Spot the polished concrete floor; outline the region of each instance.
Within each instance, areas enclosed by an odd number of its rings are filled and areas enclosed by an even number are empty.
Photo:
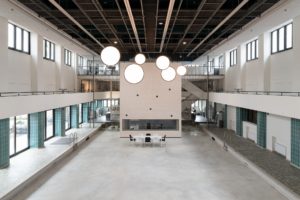
[[[31,199],[42,200],[76,199],[127,200],[186,200],[199,199],[208,200],[212,199],[231,200],[236,199],[271,200],[286,199],[262,179],[214,142],[204,133],[189,127],[184,127],[182,138],[168,139],[166,147],[151,145],[146,146],[131,144],[128,139],[120,139],[118,131],[108,130],[101,133],[75,154],[56,166],[44,177],[28,188],[15,199]]]

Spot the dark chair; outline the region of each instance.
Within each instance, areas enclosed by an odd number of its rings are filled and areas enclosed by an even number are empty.
[[[146,136],[151,136],[151,134],[150,133],[146,133]]]
[[[137,140],[131,136],[133,135],[129,135],[129,138],[131,142],[135,142]]]
[[[166,135],[164,135],[160,140],[162,146],[163,141],[166,146]]]
[[[151,137],[147,137],[146,135],[145,139],[145,143],[151,143]]]

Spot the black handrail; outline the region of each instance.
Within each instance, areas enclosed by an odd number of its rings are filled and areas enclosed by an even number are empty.
[[[248,91],[240,90],[237,90],[233,91],[216,91],[214,92],[220,93],[224,93],[241,94],[249,94],[262,95],[266,95],[283,96],[300,96],[300,92],[296,92],[282,91]]]
[[[36,91],[20,92],[0,92],[0,97],[6,97],[19,96],[23,96],[40,95],[45,95],[62,94],[77,93],[79,93],[75,91],[71,91],[64,89],[57,91]]]

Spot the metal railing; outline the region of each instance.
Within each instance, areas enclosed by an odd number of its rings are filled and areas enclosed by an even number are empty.
[[[100,76],[118,76],[120,75],[119,68],[112,68],[104,66],[95,66],[97,67],[90,66],[87,66],[83,67],[78,67],[77,70],[77,75],[82,76],[93,76],[91,75]]]
[[[224,75],[225,71],[225,68],[222,66],[208,66],[202,65],[204,66],[196,65],[185,65],[187,70],[187,74],[186,72],[185,76],[207,76],[205,75],[215,76]]]
[[[40,95],[47,95],[60,94],[64,94],[77,93],[79,92],[73,91],[64,90],[61,90],[57,91],[39,91],[23,92],[0,92],[0,97],[8,97],[19,96],[23,96]]]
[[[238,90],[232,91],[216,91],[214,92],[220,93],[224,93],[241,94],[248,94],[261,95],[265,95],[282,96],[300,96],[300,92],[293,92],[277,91],[245,91],[237,89]]]

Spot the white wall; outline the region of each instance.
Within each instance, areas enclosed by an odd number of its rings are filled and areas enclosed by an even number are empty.
[[[300,54],[300,0],[283,0],[277,4],[274,8],[263,15],[254,22],[248,25],[233,37],[225,40],[218,46],[206,54],[200,57],[193,62],[195,64],[205,64],[208,56],[217,60],[220,55],[225,55],[225,63],[226,67],[225,80],[225,90],[230,91],[237,89],[263,91],[261,90],[280,91],[300,91],[300,80],[298,76],[300,73],[300,69],[297,64],[299,61],[298,57]],[[270,35],[271,31],[293,20],[293,49],[284,52],[271,55],[270,53],[271,39]],[[245,44],[257,38],[259,41],[259,58],[260,59],[248,62],[244,62],[246,54]],[[235,48],[238,48],[238,64],[233,67],[229,67],[229,51]]]
[[[243,137],[246,138],[247,138],[255,142],[256,144],[257,142],[257,125],[253,123],[247,121],[243,121],[242,123],[243,127]]]
[[[181,135],[181,77],[177,76],[173,81],[164,81],[161,76],[161,71],[156,67],[155,63],[146,63],[141,66],[144,72],[144,76],[142,81],[136,84],[132,84],[126,81],[124,75],[125,68],[131,63],[121,63],[120,70],[120,116],[121,128],[122,126],[122,119],[179,119],[179,130],[173,131],[146,131],[155,134],[167,134],[168,137],[180,137]],[[131,134],[138,134],[145,133],[145,131],[124,131],[121,129],[121,137],[125,137]],[[175,68],[180,64],[171,62],[171,66]],[[159,98],[155,98],[157,94]]]
[[[93,101],[93,93],[71,93],[69,94],[65,94],[43,95],[34,95],[24,96],[4,97],[0,97],[0,104],[1,110],[0,115],[0,119],[2,119],[14,116],[21,115],[29,113],[33,113],[52,109],[57,108],[66,107],[66,106],[89,102]]]
[[[209,100],[213,102],[239,107],[250,109],[273,114],[287,117],[292,118],[300,119],[300,110],[296,108],[298,108],[300,104],[300,97],[294,96],[286,96],[264,95],[247,94],[229,93],[215,93],[211,92],[209,95]]]
[[[77,77],[75,72],[76,66],[76,60],[77,54],[85,56],[86,55],[91,55],[91,53],[87,51],[77,44],[63,36],[49,27],[10,2],[6,0],[2,0],[0,3],[0,43],[2,44],[0,48],[0,57],[1,61],[0,70],[0,92],[8,92],[41,91],[54,91],[60,89],[75,90],[77,86],[76,81]],[[8,49],[7,44],[7,26],[8,22],[15,24],[27,30],[31,33],[31,53],[30,55],[11,50]],[[56,57],[55,62],[48,61],[43,59],[43,39],[46,38],[56,44]],[[73,62],[72,67],[66,66],[63,61],[64,57],[63,55],[64,47],[72,51]]]
[[[95,92],[95,99],[111,99],[109,98],[115,99],[119,99],[120,97],[120,92],[118,91],[114,91],[110,92]]]
[[[236,131],[236,108],[232,106],[227,106],[227,128],[231,130]]]
[[[290,118],[283,117],[275,115],[269,115],[271,114],[267,115],[267,149],[273,152],[274,148],[274,147],[272,143],[272,137],[276,137],[276,142],[286,147],[286,159],[289,160],[291,159],[291,142],[290,144],[291,138],[291,123]]]

